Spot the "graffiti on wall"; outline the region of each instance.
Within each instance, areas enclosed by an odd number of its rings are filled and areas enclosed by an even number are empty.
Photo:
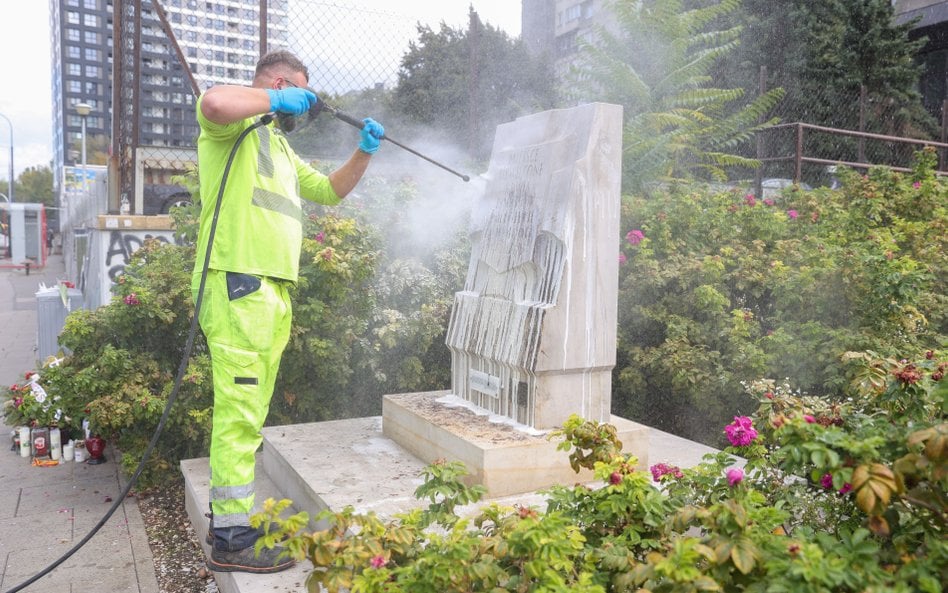
[[[143,246],[144,242],[149,239],[154,239],[166,243],[174,242],[180,244],[180,241],[176,241],[172,231],[126,231],[114,230],[110,232],[107,246],[105,250],[104,264],[107,271],[109,280],[113,283],[122,274],[132,254]]]

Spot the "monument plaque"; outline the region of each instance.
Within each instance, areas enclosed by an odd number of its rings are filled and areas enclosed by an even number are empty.
[[[610,416],[611,370],[615,366],[622,116],[621,107],[599,103],[535,114],[498,127],[483,197],[472,216],[472,254],[464,290],[456,294],[446,342],[452,352],[452,392],[475,405],[537,429],[558,428],[573,412],[589,419],[607,422]],[[482,375],[496,378],[498,389],[484,389]]]

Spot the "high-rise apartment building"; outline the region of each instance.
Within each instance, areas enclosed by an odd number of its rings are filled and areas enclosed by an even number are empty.
[[[923,74],[920,81],[920,88],[925,106],[936,118],[943,118],[945,104],[948,99],[948,2],[941,0],[893,0],[898,23],[913,22],[913,29],[910,35],[912,39],[926,38],[927,42],[918,54],[918,60],[923,66]]]
[[[154,0],[141,0],[140,33],[125,31],[126,38],[141,40],[133,44],[138,89],[137,128],[137,145],[156,147],[194,147],[198,129],[194,114],[195,97],[191,82],[192,74],[201,90],[218,83],[248,84],[252,79],[255,64],[260,54],[261,0],[164,0],[160,1],[191,74],[182,67],[163,27]],[[84,103],[92,106],[86,121],[88,163],[101,162],[108,150],[112,135],[114,17],[113,0],[50,0],[52,47],[53,154],[54,180],[58,190],[64,165],[79,165],[82,128],[82,119],[75,109],[75,104]],[[287,0],[264,0],[267,8],[267,40],[270,47],[287,46]]]
[[[528,49],[537,54],[544,53],[552,57],[556,74],[562,77],[576,58],[581,39],[591,40],[598,26],[608,26],[611,20],[604,0],[522,0],[522,38]]]

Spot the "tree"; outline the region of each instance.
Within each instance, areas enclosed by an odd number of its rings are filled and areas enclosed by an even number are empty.
[[[741,28],[732,24],[716,27],[739,7],[739,0],[717,0],[695,8],[682,0],[642,1],[618,0],[611,5],[615,15],[615,29],[600,28],[594,39],[581,44],[580,58],[572,77],[572,87],[585,95],[579,99],[604,100],[624,105],[625,118],[623,178],[627,187],[638,190],[650,181],[687,178],[723,179],[730,167],[755,168],[758,162],[738,154],[738,149],[758,131],[774,122],[763,120],[763,116],[780,99],[781,91],[773,91],[741,105],[744,89],[715,87],[710,74],[713,66],[738,46]]]
[[[110,139],[108,135],[90,133],[86,142],[86,163],[89,165],[109,165],[109,154],[111,150]],[[82,142],[80,138],[71,142],[70,147],[70,152],[74,152],[76,156],[76,166],[81,165],[80,157],[82,148]]]
[[[484,158],[489,154],[496,126],[529,112],[550,108],[554,100],[553,78],[550,64],[545,59],[532,57],[519,39],[513,40],[504,32],[488,24],[484,25],[471,7],[467,30],[452,28],[443,23],[438,31],[419,25],[417,42],[413,42],[403,58],[393,99],[394,108],[413,123],[434,127],[464,147],[473,158]]]
[[[53,206],[55,202],[52,186],[53,179],[52,170],[48,165],[43,167],[29,167],[22,172],[17,180],[16,189],[15,193],[18,201],[26,201],[34,203],[41,203],[47,206]]]
[[[933,132],[930,119],[924,111],[917,85],[921,70],[914,58],[927,40],[909,41],[910,24],[895,25],[893,4],[887,0],[833,0],[825,2],[801,4],[800,15],[806,27],[802,76],[803,88],[815,91],[824,89],[850,97],[863,86],[868,90],[872,107],[867,115],[869,131],[911,136]],[[846,123],[852,128],[857,122],[858,112],[849,111]]]
[[[766,88],[783,87],[788,93],[772,113],[787,123],[796,121],[854,130],[860,129],[861,89],[865,89],[863,118],[865,131],[895,136],[936,138],[936,122],[925,110],[917,86],[922,69],[914,58],[927,40],[910,41],[911,23],[895,24],[893,4],[887,0],[829,0],[825,2],[753,0],[744,0],[738,18],[743,28],[740,47],[717,64],[712,74],[723,83],[740,86],[748,93],[758,92],[761,67],[766,68]],[[820,136],[805,148],[808,153],[822,158],[855,161],[859,157],[856,139]],[[896,153],[892,147],[869,142],[865,157],[871,162],[907,165],[911,153]],[[793,138],[780,138],[787,146],[775,147],[769,152],[785,154],[792,150]],[[776,137],[768,136],[768,141],[777,141]]]

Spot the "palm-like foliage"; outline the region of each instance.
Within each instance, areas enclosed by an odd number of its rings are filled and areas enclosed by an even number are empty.
[[[625,112],[624,149],[624,180],[627,188],[638,189],[649,182],[681,178],[725,179],[728,169],[736,167],[756,168],[760,164],[739,150],[758,130],[776,123],[765,115],[782,98],[783,90],[776,89],[743,105],[737,103],[745,96],[742,89],[715,88],[709,73],[715,63],[738,46],[741,27],[715,28],[740,5],[740,0],[722,0],[704,6],[690,7],[682,0],[615,0],[608,5],[615,17],[614,26],[600,27],[594,39],[581,43],[580,57],[573,72],[574,98],[603,100],[623,105]]]

